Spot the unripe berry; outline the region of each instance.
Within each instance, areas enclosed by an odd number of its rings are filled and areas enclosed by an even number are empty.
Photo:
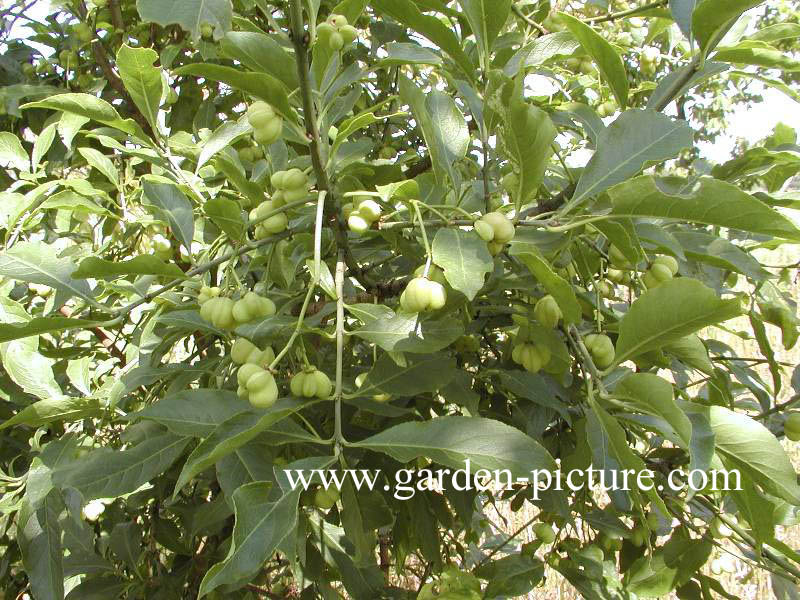
[[[800,413],[791,413],[787,418],[784,424],[784,432],[787,438],[792,441],[800,441]]]
[[[563,316],[563,314],[555,298],[551,295],[546,295],[538,301],[534,309],[534,315],[539,322],[546,327],[553,328],[557,327],[558,323]]]
[[[492,227],[494,233],[493,237],[490,241],[502,244],[506,244],[514,237],[515,229],[513,224],[504,214],[497,212],[490,212],[483,216],[480,220],[488,224]]]

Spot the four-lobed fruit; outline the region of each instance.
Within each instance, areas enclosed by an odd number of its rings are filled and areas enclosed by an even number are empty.
[[[332,13],[326,21],[317,26],[317,39],[323,44],[327,45],[330,50],[337,52],[353,43],[358,38],[358,31],[350,24],[345,16]]]
[[[606,117],[611,116],[616,112],[617,106],[615,102],[609,100],[600,104],[597,109],[598,116],[602,117]]]
[[[400,305],[403,310],[410,313],[416,313],[441,309],[445,305],[447,297],[446,291],[443,285],[424,277],[415,277],[410,281],[401,295],[400,300]]]
[[[551,352],[549,348],[538,344],[526,342],[515,346],[512,351],[512,360],[521,365],[529,372],[536,373],[549,363],[551,359]]]
[[[513,222],[500,212],[491,212],[484,215],[474,223],[475,230],[482,239],[490,244],[490,251],[492,249],[491,244],[498,245],[502,248],[506,244],[512,240],[515,234],[515,228]]]
[[[169,260],[172,256],[172,246],[169,240],[161,234],[155,234],[151,240],[151,247],[155,255],[163,260]]]
[[[274,315],[276,311],[276,306],[270,299],[259,295],[251,291],[246,293],[242,298],[235,302],[232,313],[233,317],[239,324],[248,322],[254,319]]]
[[[672,256],[660,256],[654,260],[649,268],[642,277],[642,281],[647,288],[651,289],[671,279],[677,274],[679,267],[678,263]]]
[[[288,226],[288,216],[284,211],[267,216],[280,207],[274,200],[265,200],[249,213],[249,217],[250,221],[261,220],[256,226],[254,232],[254,236],[256,240],[264,239],[272,235],[285,231]]]
[[[259,408],[268,408],[274,404],[278,397],[278,389],[273,375],[268,371],[253,363],[245,363],[237,370],[237,380],[239,387],[237,392],[240,397],[246,397],[252,406]]]
[[[599,367],[604,369],[610,366],[613,362],[615,354],[614,344],[609,337],[603,334],[587,334],[584,339],[584,343],[594,362]]]
[[[306,173],[297,168],[292,168],[288,170],[275,172],[270,178],[270,182],[275,189],[272,199],[276,206],[281,206],[288,202],[293,202],[301,200],[308,195],[308,177]]]
[[[556,538],[555,532],[549,523],[538,523],[533,528],[533,532],[537,539],[544,544],[552,544]]]
[[[348,226],[351,231],[357,234],[361,234],[371,228],[372,224],[380,219],[382,212],[382,208],[376,201],[368,197],[361,200],[356,207],[355,203],[342,206],[343,214],[347,220]]]
[[[537,302],[534,311],[534,315],[539,322],[546,327],[551,328],[556,328],[559,322],[563,318],[563,314],[555,298],[551,295],[546,295]]]
[[[204,302],[201,306],[200,311],[200,316],[205,320],[211,323],[216,327],[220,329],[233,329],[237,324],[233,316],[233,308],[235,303],[231,298],[223,297],[212,297]]]
[[[340,497],[339,491],[332,487],[328,488],[320,487],[314,492],[313,502],[316,507],[322,510],[330,510],[336,503]]]
[[[230,355],[231,359],[234,363],[242,365],[250,363],[263,367],[267,366],[274,360],[275,356],[274,352],[271,346],[267,346],[264,350],[259,349],[258,347],[247,339],[239,337],[234,342],[231,348]]]
[[[784,423],[784,433],[787,438],[792,441],[800,441],[800,413],[791,413]]]
[[[258,143],[269,145],[278,140],[281,136],[283,129],[283,120],[269,103],[258,101],[251,104],[247,110],[247,119],[254,131],[253,136]]]
[[[311,398],[314,397],[324,399],[330,396],[332,389],[332,383],[328,376],[314,367],[308,367],[291,378],[290,389],[293,395],[297,397]]]

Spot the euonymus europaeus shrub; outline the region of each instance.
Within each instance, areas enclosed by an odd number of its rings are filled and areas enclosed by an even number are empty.
[[[0,289],[0,597],[42,600],[221,598],[500,598],[524,596],[559,573],[586,598],[733,597],[707,570],[723,542],[751,568],[769,573],[778,598],[796,596],[800,555],[775,537],[777,526],[793,524],[800,488],[780,440],[800,438],[797,372],[775,357],[798,341],[798,321],[788,288],[795,268],[765,256],[800,242],[800,230],[783,210],[800,206],[788,184],[800,169],[796,132],[782,125],[722,165],[700,160],[696,142],[715,139],[735,102],[756,102],[749,84],[773,87],[797,99],[797,14],[789,2],[664,0],[659,2],[460,0],[204,0],[4,2],[0,151]],[[554,484],[541,490],[515,478],[560,469],[653,472],[653,486],[604,493]],[[398,473],[463,467],[468,458],[473,469],[506,469],[515,479],[510,487],[467,490],[448,479],[402,499],[394,492]],[[284,469],[379,472],[375,488],[326,487],[318,475],[307,489],[293,488]],[[669,474],[740,472],[742,489],[671,489]],[[489,520],[496,508],[536,516],[501,532]],[[738,338],[758,349],[746,353],[718,340]]]

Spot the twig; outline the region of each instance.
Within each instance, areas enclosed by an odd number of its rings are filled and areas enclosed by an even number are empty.
[[[344,272],[343,251],[340,249],[336,267],[335,284],[336,288],[337,300],[336,335],[336,346],[337,350],[336,359],[335,402],[335,434],[334,432],[336,454],[338,455],[340,451],[340,447],[347,444],[342,432],[342,390],[343,368],[344,326],[344,301],[343,290]]]
[[[546,35],[550,32],[540,24],[523,13],[521,9],[515,4],[512,4],[512,10],[515,14],[529,25],[533,27],[538,30],[541,35]]]
[[[633,15],[653,9],[663,7],[668,4],[668,0],[659,0],[638,7],[601,16],[588,18],[583,20],[586,23],[592,24],[606,22]]]

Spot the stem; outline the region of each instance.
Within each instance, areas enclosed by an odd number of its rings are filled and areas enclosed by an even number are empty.
[[[512,4],[512,10],[515,14],[529,25],[533,27],[538,30],[541,35],[547,35],[549,32],[543,26],[526,15],[522,11],[516,4]]]
[[[335,431],[334,435],[335,441],[336,455],[340,454],[341,446],[347,444],[342,432],[342,386],[344,331],[344,301],[343,286],[345,265],[343,259],[343,252],[340,250],[337,262],[335,280],[337,299],[336,324],[336,345],[337,349],[336,360],[335,405]]]
[[[428,241],[425,225],[419,209],[418,202],[412,201],[415,213],[420,226],[427,257],[425,268],[423,273],[423,277],[427,277],[432,259],[432,251]]]
[[[292,334],[284,347],[269,365],[269,370],[274,369],[288,352],[299,335],[301,330],[311,297],[316,289],[320,276],[322,227],[325,199],[328,192],[320,190],[319,194],[316,215],[316,219],[314,241],[314,269],[312,275],[312,279],[309,285],[298,319]]]
[[[312,95],[312,90],[309,74],[310,65],[308,50],[308,40],[304,27],[302,0],[290,0],[289,11],[292,43],[294,47],[306,134],[309,140],[309,151],[317,182],[317,187],[320,191],[333,192],[320,151],[320,136],[316,110]],[[348,244],[343,222],[341,218],[338,204],[334,199],[331,203],[327,216],[333,228],[337,246],[343,250],[345,262],[351,275],[367,290],[374,288],[372,282],[365,277]]]

